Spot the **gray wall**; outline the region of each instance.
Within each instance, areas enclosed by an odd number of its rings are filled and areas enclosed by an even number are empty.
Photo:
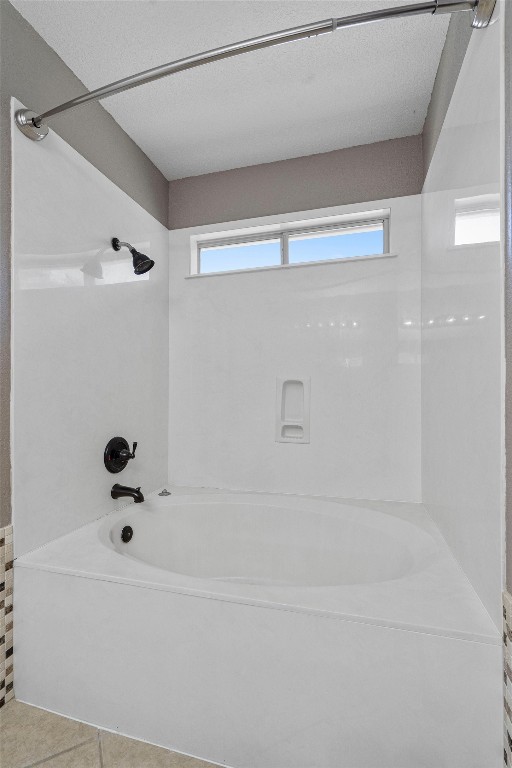
[[[7,0],[0,0],[0,240],[1,254],[0,277],[0,526],[6,525],[10,519],[10,448],[9,444],[10,372],[10,209],[11,204],[10,143],[10,97],[15,97],[34,110],[44,110],[87,90],[83,84]],[[167,224],[168,182],[142,151],[99,104],[92,104],[56,118],[50,123],[57,133],[124,191],[162,223]],[[41,445],[44,451],[44,435],[38,435]]]
[[[205,224],[354,203],[420,193],[423,182],[422,136],[411,136],[403,138],[359,146],[335,151],[171,181],[169,185],[169,228],[173,229]]]
[[[423,130],[423,155],[425,176],[426,176],[456,83],[472,32],[469,13],[456,13],[451,17],[446,38],[434,84],[431,98]]]
[[[330,206],[382,198],[420,193],[450,101],[471,35],[470,13],[453,14],[450,22],[425,122],[422,136],[414,136],[304,157],[171,181],[169,185],[169,228],[171,229]]]

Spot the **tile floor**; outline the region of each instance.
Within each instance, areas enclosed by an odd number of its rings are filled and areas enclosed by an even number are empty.
[[[13,700],[0,709],[0,768],[30,768],[37,765],[43,768],[215,768],[211,764],[138,741],[104,731],[18,702]]]

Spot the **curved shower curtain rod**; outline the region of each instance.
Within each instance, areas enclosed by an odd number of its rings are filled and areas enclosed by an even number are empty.
[[[38,114],[28,109],[17,110],[15,114],[16,125],[26,136],[35,141],[41,141],[50,130],[43,120],[92,101],[97,101],[104,98],[185,70],[252,51],[331,32],[336,30],[378,21],[423,14],[453,13],[460,11],[473,11],[472,27],[477,28],[486,28],[490,21],[497,0],[431,0],[426,2],[368,12],[347,17],[333,18],[272,33],[231,44],[165,64],[122,79],[74,98],[45,112]]]

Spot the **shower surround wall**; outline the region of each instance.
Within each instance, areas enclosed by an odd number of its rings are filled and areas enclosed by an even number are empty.
[[[168,343],[168,230],[52,131],[41,144],[29,141],[17,130],[12,131],[13,180],[13,382],[12,387],[13,513],[15,555],[23,554],[128,502],[111,500],[110,491],[113,482],[142,487],[143,492],[153,491],[167,477]],[[103,464],[103,451],[109,439],[117,434],[138,442],[137,455],[120,476],[109,474]],[[114,253],[109,242],[114,235],[127,241],[156,261],[154,269],[143,277],[135,277],[129,252]]]
[[[456,212],[498,206],[501,170],[500,105],[501,21],[472,37],[425,182],[423,201],[422,304],[423,314],[422,439],[423,474],[423,500],[472,584],[497,626],[501,627],[503,485],[502,302],[503,267],[499,241],[455,245]]]
[[[32,109],[41,111],[87,90],[84,85],[46,42],[7,0],[0,0],[0,247],[1,251],[0,284],[0,526],[11,522],[10,402],[11,230],[11,132],[13,128],[10,105],[11,96],[29,104]],[[82,110],[73,110],[52,121],[52,128],[115,183],[163,223],[167,224],[168,182],[142,151],[98,102]]]
[[[170,402],[169,479],[180,485],[198,486],[373,499],[420,501],[420,285],[421,203],[419,195],[341,207],[170,231]],[[186,278],[190,274],[191,236],[377,209],[390,209],[390,250],[394,257]],[[310,380],[310,444],[293,444],[275,442],[276,379]]]

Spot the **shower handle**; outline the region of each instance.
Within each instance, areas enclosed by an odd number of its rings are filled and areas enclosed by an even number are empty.
[[[131,451],[128,443],[123,437],[113,437],[108,443],[104,452],[104,463],[107,470],[112,473],[117,473],[122,471],[127,465],[129,460],[134,459],[137,446],[137,442],[133,442],[133,447]]]
[[[135,453],[137,446],[137,442],[134,442],[133,445],[132,452],[129,451],[129,449],[123,449],[119,451],[118,455],[121,460],[126,461],[130,460],[135,458]]]

